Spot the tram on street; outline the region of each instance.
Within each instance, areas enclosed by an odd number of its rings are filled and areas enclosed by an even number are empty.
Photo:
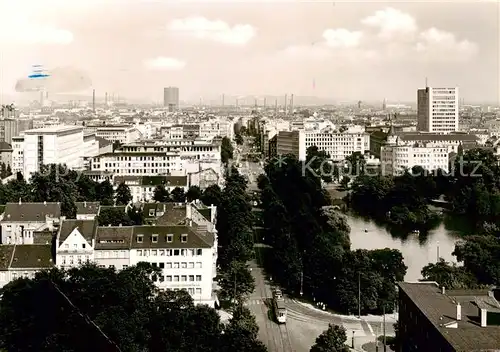
[[[283,324],[286,323],[287,311],[286,311],[284,299],[281,290],[277,289],[276,288],[273,292],[273,308],[276,319],[279,324]]]

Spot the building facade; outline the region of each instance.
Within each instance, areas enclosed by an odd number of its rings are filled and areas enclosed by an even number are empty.
[[[27,180],[34,172],[39,171],[42,165],[57,164],[65,164],[71,169],[79,170],[83,168],[83,158],[85,149],[84,142],[83,128],[79,126],[58,126],[54,127],[28,130],[24,132],[23,153],[23,174]]]
[[[417,90],[417,130],[423,132],[446,133],[455,132],[459,130],[459,91],[458,87],[452,88],[437,88],[428,87]]]
[[[179,109],[179,88],[175,87],[165,87],[164,90],[164,107],[168,108],[168,111],[171,112],[175,111]]]
[[[20,201],[17,203],[6,203],[3,219],[0,221],[2,233],[2,245],[13,244],[34,244],[34,233],[47,229],[51,231],[60,223],[61,215],[61,207],[60,203],[52,203],[48,202],[38,203],[23,203]]]

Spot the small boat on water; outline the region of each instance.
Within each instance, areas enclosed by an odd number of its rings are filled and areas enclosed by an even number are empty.
[[[418,230],[414,230],[410,233],[414,235],[419,235],[420,233],[420,231]]]

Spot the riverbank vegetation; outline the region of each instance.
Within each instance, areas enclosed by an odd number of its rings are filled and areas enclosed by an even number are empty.
[[[308,298],[326,303],[329,307],[344,313],[357,313],[359,308],[362,314],[367,313],[392,312],[396,298],[395,282],[403,280],[407,270],[401,252],[395,249],[363,250],[351,250],[349,236],[350,230],[345,217],[330,206],[331,200],[314,171],[307,171],[303,174],[302,164],[291,154],[276,160],[270,160],[265,167],[266,174],[259,177],[258,185],[261,190],[261,198],[263,210],[265,242],[273,247],[271,256],[266,263],[266,269],[270,275],[292,294],[299,296],[301,292]],[[360,291],[361,302],[357,300]],[[312,153],[308,153],[308,158],[312,157]]]
[[[421,167],[416,167],[400,176],[367,175],[362,174],[355,179],[351,188],[352,192],[347,199],[348,203],[355,211],[361,215],[367,216],[386,224],[390,227],[403,230],[407,232],[415,230],[426,231],[439,223],[439,214],[430,209],[428,205],[431,200],[439,196],[435,181],[427,176]]]
[[[431,210],[428,206],[431,200],[442,197],[449,202],[450,212],[455,215],[467,215],[468,219],[478,225],[488,222],[496,223],[500,218],[500,168],[497,160],[492,151],[481,149],[471,149],[464,153],[460,152],[450,165],[450,171],[437,170],[430,172],[417,165],[400,176],[366,174],[361,172],[352,184],[351,193],[347,200],[351,207],[358,213],[385,223],[392,227],[408,230],[427,230],[437,224],[439,218],[437,213]]]

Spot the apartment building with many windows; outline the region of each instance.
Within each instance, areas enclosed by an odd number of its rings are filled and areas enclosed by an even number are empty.
[[[418,131],[440,133],[447,133],[459,131],[459,91],[458,87],[450,88],[437,88],[427,87],[417,91],[417,127]]]
[[[364,129],[360,127],[348,129],[344,131],[337,130],[330,127],[319,130],[303,130],[288,132],[284,131],[280,131],[277,136],[277,154],[280,155],[291,153],[301,160],[305,160],[307,149],[312,146],[316,146],[320,151],[324,151],[329,154],[332,160],[337,161],[345,160],[345,158],[356,152],[363,154],[369,150],[370,139],[370,135],[364,132]]]

